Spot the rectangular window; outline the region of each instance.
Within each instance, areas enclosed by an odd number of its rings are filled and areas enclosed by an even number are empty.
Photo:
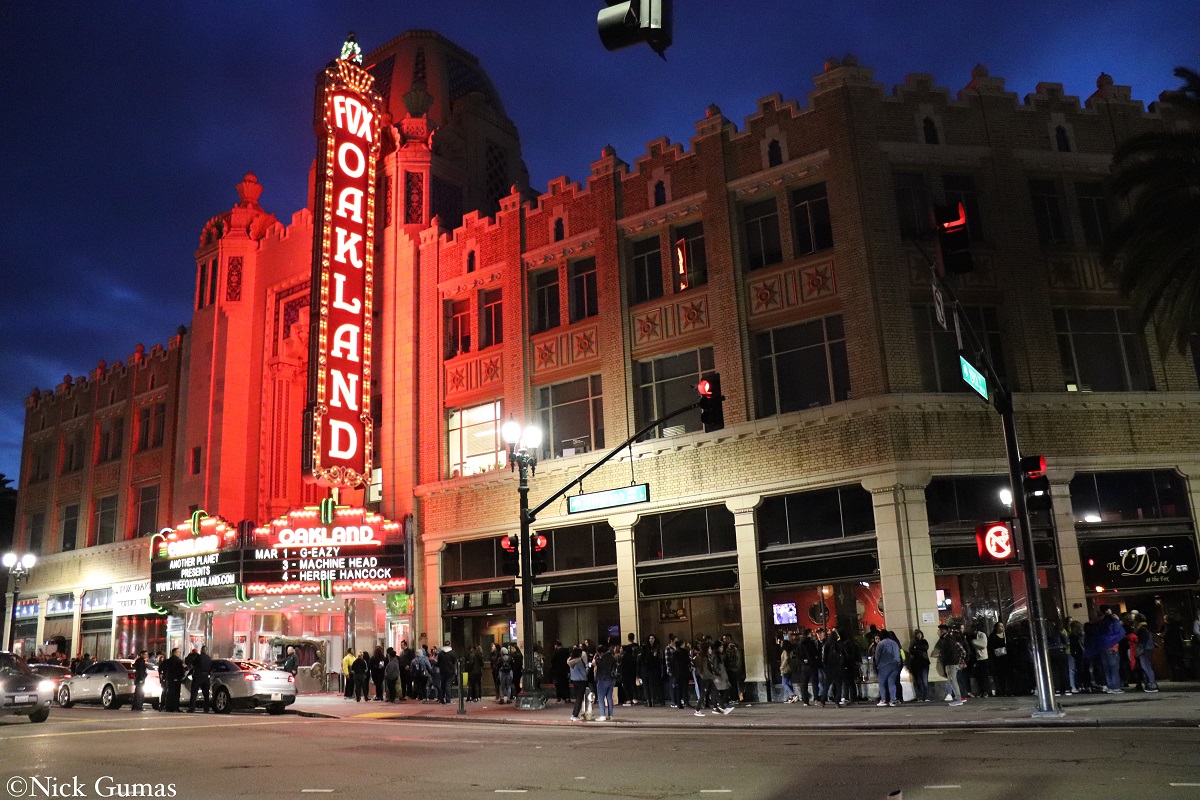
[[[707,267],[703,223],[699,222],[674,229],[672,237],[673,245],[672,251],[673,265],[672,271],[675,293],[692,287],[704,285],[707,281]]]
[[[200,446],[192,447],[191,453],[190,468],[190,475],[198,475],[201,473],[202,461],[202,449]]]
[[[46,514],[42,513],[37,513],[30,516],[27,528],[27,533],[25,541],[27,550],[35,554],[40,554],[42,550],[45,533]]]
[[[635,305],[662,297],[663,293],[661,254],[659,237],[654,236],[633,243],[632,248],[631,275],[631,304]]]
[[[124,432],[124,417],[111,417],[100,422],[98,426],[97,437],[98,441],[96,459],[96,463],[102,463],[120,458],[122,453]]]
[[[67,474],[84,468],[86,443],[84,433],[81,429],[65,434],[63,440],[63,455],[60,474]]]
[[[207,284],[207,272],[208,266],[206,261],[199,264],[199,273],[196,296],[196,309],[200,310],[204,308],[205,304]]]
[[[793,222],[795,230],[795,253],[797,258],[805,255],[832,247],[833,243],[832,224],[824,182],[795,190],[791,194]]]
[[[137,452],[162,445],[164,437],[166,413],[166,405],[164,401],[156,404],[139,409],[137,413],[137,441],[136,446]]]
[[[775,198],[746,205],[743,209],[743,234],[746,241],[747,270],[753,270],[779,263],[783,260],[778,218],[778,206]]]
[[[634,363],[636,386],[636,423],[639,429],[665,414],[693,403],[697,400],[696,386],[702,373],[713,370],[713,348],[707,347],[649,361]],[[647,435],[647,438],[671,436],[701,430],[700,411],[696,409],[672,419]]]
[[[543,436],[540,458],[547,459],[587,452],[604,447],[604,429],[601,376],[595,375],[536,389],[536,409]]]
[[[936,309],[932,306],[917,306],[913,308],[914,329],[924,391],[952,393],[974,391],[962,380],[957,338],[951,313],[947,308],[948,330],[943,330],[936,318]],[[967,320],[981,338],[985,351],[1002,379],[1007,378],[1003,350],[1003,336],[996,307],[965,306],[963,310]],[[964,346],[970,348],[970,340],[964,329]],[[968,356],[972,363],[978,365],[974,359]]]
[[[95,545],[109,544],[116,541],[118,498],[115,494],[97,499],[94,504],[93,525],[93,540]]]
[[[446,301],[445,305],[446,323],[446,345],[445,358],[449,359],[470,351],[470,303],[466,299],[455,301]]]
[[[207,305],[215,304],[218,281],[218,261],[214,259],[210,262],[209,269],[209,279]]]
[[[531,332],[537,334],[559,326],[560,320],[559,276],[557,267],[536,273],[531,277],[531,293],[532,309]]]
[[[1091,247],[1100,248],[1106,244],[1111,235],[1111,226],[1108,208],[1108,201],[1103,182],[1077,182],[1076,189],[1079,210],[1086,244]]]
[[[798,324],[766,331],[755,335],[756,361],[759,384],[759,416],[763,417],[826,405],[848,399],[850,390],[848,364],[842,315],[833,315]]]
[[[481,300],[480,325],[481,349],[503,343],[502,289],[495,289],[481,293]]]
[[[158,531],[159,485],[152,485],[138,488],[136,498],[136,526],[133,532],[134,538],[152,535]]]
[[[893,181],[898,223],[901,235],[906,237],[921,236],[930,229],[930,203],[923,175],[915,173],[893,173]]]
[[[595,257],[573,261],[569,266],[570,293],[569,302],[570,321],[574,323],[598,315],[598,296],[596,262]]]
[[[1144,342],[1136,329],[1130,311],[1123,308],[1058,308],[1053,311],[1067,391],[1147,391],[1153,389]]]
[[[72,504],[62,508],[61,547],[62,552],[71,551],[76,549],[80,508],[79,504]]]
[[[796,545],[861,535],[874,531],[874,510],[870,493],[861,486],[846,486],[765,498],[755,512],[761,547]]]
[[[29,475],[28,481],[31,483],[49,479],[52,475],[54,459],[53,441],[44,441],[32,446],[30,458]]]
[[[944,175],[943,180],[947,206],[956,207],[961,203],[966,211],[969,234],[972,242],[981,242],[985,240],[978,194],[973,176]]]
[[[502,401],[498,400],[471,407],[449,410],[447,421],[448,447],[448,477],[473,475],[504,466],[506,459],[506,449],[500,434],[502,406]]]
[[[638,562],[698,556],[733,551],[736,547],[736,540],[733,514],[723,504],[642,516],[634,527],[635,553]]]
[[[1029,186],[1034,218],[1040,243],[1047,245],[1057,245],[1066,244],[1067,240],[1061,212],[1059,195],[1056,183],[1052,180],[1029,180]]]

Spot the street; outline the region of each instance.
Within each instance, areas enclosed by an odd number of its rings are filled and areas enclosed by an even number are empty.
[[[544,798],[845,798],[872,800],[902,789],[904,799],[1024,800],[1028,798],[1200,798],[1199,731],[1193,728],[1095,728],[863,731],[697,728],[685,730],[613,725],[524,725],[451,719],[412,721],[358,717],[331,719],[246,713],[226,716],[115,712],[79,707],[53,710],[50,721],[39,726],[7,719],[0,721],[0,771],[5,788],[0,797],[71,797],[172,796],[181,798],[294,797],[317,795],[364,797],[385,791],[405,797],[478,798],[512,794]]]

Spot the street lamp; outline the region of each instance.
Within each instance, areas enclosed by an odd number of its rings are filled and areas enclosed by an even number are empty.
[[[518,707],[528,709],[540,709],[545,707],[545,697],[536,686],[536,675],[534,667],[534,652],[536,644],[534,625],[532,553],[528,496],[529,488],[528,479],[536,470],[538,449],[541,443],[542,433],[536,425],[530,425],[523,428],[511,415],[502,427],[501,434],[507,445],[508,462],[511,469],[519,472],[520,521],[520,594],[522,606],[522,646],[524,657],[524,667],[521,678],[521,694],[518,700]]]
[[[13,552],[9,552],[4,554],[0,561],[14,581],[12,609],[9,614],[9,635],[7,643],[7,649],[12,652],[15,634],[15,615],[19,593],[21,579],[29,573],[36,562],[37,558],[34,554],[30,553],[19,555]]]

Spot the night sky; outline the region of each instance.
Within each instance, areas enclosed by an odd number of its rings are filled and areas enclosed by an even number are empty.
[[[534,190],[562,173],[581,182],[606,143],[630,164],[660,135],[686,143],[711,102],[740,128],[760,97],[776,92],[803,105],[826,57],[854,53],[888,91],[909,73],[932,73],[937,84],[957,93],[979,62],[1021,99],[1041,81],[1057,82],[1083,100],[1104,70],[1146,104],[1180,83],[1171,73],[1176,65],[1200,66],[1200,17],[1195,0],[1140,2],[872,2],[839,4],[757,0],[675,0],[675,42],[665,63],[644,47],[607,54],[594,31],[597,2],[550,0],[444,0],[440,2],[193,2],[182,0],[98,3],[8,0],[0,5],[0,348],[0,473],[17,478],[26,395],[94,369],[98,360],[126,360],[139,342],[151,348],[190,322],[196,247],[204,222],[236,203],[235,184],[251,170],[265,186],[261,204],[285,223],[305,202],[307,173],[315,154],[312,112],[315,75],[337,53],[347,31],[355,30],[366,53],[410,28],[435,29],[479,57],[519,130]]]

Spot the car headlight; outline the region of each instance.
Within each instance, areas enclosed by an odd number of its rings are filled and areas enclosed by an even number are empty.
[[[53,692],[55,687],[54,681],[49,680],[41,680],[38,685],[38,692]]]

